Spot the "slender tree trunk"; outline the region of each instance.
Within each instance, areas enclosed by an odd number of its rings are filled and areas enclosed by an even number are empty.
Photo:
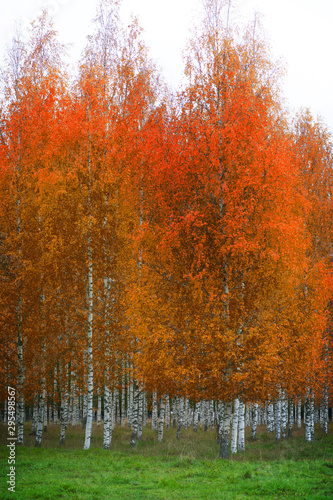
[[[37,447],[41,446],[43,429],[44,420],[44,416],[45,396],[45,387],[43,383],[43,385],[41,394],[39,397],[38,411],[37,428],[35,444],[36,448]],[[45,383],[45,378],[44,381]]]
[[[17,414],[17,445],[23,445],[24,424],[24,420],[25,406],[23,390],[24,382],[24,375],[23,352],[23,343],[22,320],[22,304],[21,291],[19,291],[19,296],[17,310],[18,333],[17,340],[17,351],[18,373],[18,382],[17,389],[18,387]]]
[[[308,442],[312,442],[312,432],[311,417],[310,396],[308,396],[305,401],[304,408],[304,413],[305,433],[305,440]]]
[[[133,399],[132,414],[132,426],[131,447],[135,447],[136,445],[137,440],[138,428],[139,398],[139,391],[135,384],[134,391]]]
[[[231,453],[234,453],[233,454],[237,453],[238,430],[239,416],[239,409],[240,403],[238,398],[237,397],[234,401],[234,408],[232,424],[231,448]]]
[[[164,424],[165,414],[165,397],[163,396],[161,397],[160,408],[160,415],[158,427],[158,441],[161,442],[162,442],[163,438]]]
[[[285,395],[284,391],[280,391],[281,407],[281,428],[282,438],[285,439],[287,438],[287,433],[288,413],[288,404]]]
[[[111,443],[111,394],[110,389],[108,385],[109,381],[107,376],[106,382],[104,388],[104,414],[103,437],[103,449],[110,449]]]
[[[273,432],[274,430],[274,407],[273,403],[269,402],[268,404],[267,413],[267,432]]]
[[[313,442],[315,441],[314,426],[314,419],[315,411],[314,402],[313,393],[312,393],[310,401],[310,410],[311,434],[311,441]]]
[[[66,389],[61,392],[61,398],[60,419],[60,444],[63,445],[65,444],[65,435],[68,419],[68,394],[66,390]]]
[[[245,404],[241,401],[240,400],[239,409],[239,417],[238,438],[238,447],[239,451],[245,451]]]
[[[232,402],[228,402],[224,404],[223,426],[221,438],[219,458],[224,459],[228,459],[229,457],[229,451],[230,431],[232,411]]]
[[[143,421],[144,401],[144,394],[142,390],[140,390],[139,394],[138,413],[138,424],[137,439],[140,440],[142,439],[143,425]]]
[[[153,392],[152,411],[152,430],[156,431],[157,430],[158,416],[157,394],[157,392],[155,391]]]
[[[86,450],[90,448],[90,443],[92,430],[93,412],[93,265],[91,241],[91,236],[89,236],[87,256],[88,254],[88,337],[87,342],[88,346],[87,353],[88,377],[87,407],[87,416],[84,449]]]
[[[302,402],[300,397],[299,396],[297,403],[297,427],[300,428],[301,428],[302,422],[301,415],[302,417]]]
[[[256,440],[256,436],[258,420],[258,403],[254,403],[253,407],[252,420],[251,440]]]
[[[125,425],[125,393],[126,389],[125,376],[125,364],[123,360],[122,363],[122,384],[121,403],[121,426],[124,427]]]

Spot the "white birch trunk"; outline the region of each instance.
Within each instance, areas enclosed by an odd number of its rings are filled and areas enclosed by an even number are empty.
[[[143,423],[143,411],[144,401],[143,392],[141,389],[139,393],[138,413],[138,422],[137,439],[140,440],[142,439]]]
[[[125,376],[125,364],[123,360],[122,363],[122,384],[121,403],[121,426],[124,427],[125,425],[125,393],[126,389]]]
[[[88,249],[87,253],[88,259],[88,323],[87,354],[88,376],[87,408],[87,417],[85,433],[84,451],[90,448],[91,435],[92,431],[93,411],[93,266],[91,242],[91,236],[88,237]]]
[[[17,340],[17,351],[18,373],[18,379],[17,386],[18,390],[17,409],[17,445],[23,445],[24,425],[24,418],[25,406],[23,390],[24,380],[23,348],[22,316],[22,304],[21,291],[19,291],[19,296],[17,310],[18,333]]]
[[[61,397],[60,418],[60,444],[63,445],[65,444],[65,435],[68,419],[68,394],[66,390],[61,391]]]
[[[163,438],[164,424],[165,416],[165,397],[163,396],[161,397],[160,408],[160,416],[158,426],[158,441],[161,442],[162,442]]]
[[[152,409],[152,421],[151,426],[153,431],[155,431],[157,430],[158,418],[158,411],[157,396],[157,392],[155,391],[153,392]]]
[[[305,439],[308,443],[312,441],[311,424],[311,415],[310,400],[308,396],[305,401],[304,408],[304,413],[305,433]]]
[[[315,441],[314,426],[314,419],[315,411],[314,402],[313,393],[312,393],[310,401],[310,413],[311,431],[311,441],[313,442]]]
[[[238,447],[239,451],[245,451],[245,404],[241,401],[240,400],[239,407],[239,414],[238,435]]]
[[[235,454],[236,453],[237,453],[238,430],[239,414],[239,407],[240,403],[238,398],[237,397],[234,401],[234,409],[232,422],[232,426],[231,447],[231,453]]]
[[[269,402],[268,404],[267,411],[267,432],[269,432],[269,433],[274,431],[274,407],[273,403]]]
[[[252,423],[251,438],[252,440],[256,440],[256,436],[258,420],[258,403],[254,403],[253,407],[252,418]]]
[[[301,416],[302,414],[302,402],[300,397],[299,396],[297,403],[297,427],[300,428],[301,428],[302,422]]]
[[[110,449],[111,441],[111,393],[108,385],[109,381],[108,379],[107,382],[104,387],[104,412],[103,435],[103,448],[106,449]]]
[[[134,390],[133,398],[132,413],[132,431],[130,447],[136,447],[138,428],[138,419],[139,395],[139,391],[137,387],[135,385]]]
[[[165,418],[165,424],[167,428],[170,428],[170,424],[171,420],[170,415],[170,400],[169,395],[167,395],[165,396],[166,400]]]
[[[229,457],[229,448],[230,434],[230,430],[232,411],[232,403],[227,401],[224,405],[223,426],[221,438],[219,458],[224,459],[228,459]]]
[[[42,388],[42,392],[40,396],[39,397],[38,412],[37,427],[36,435],[35,446],[38,447],[41,445],[43,429],[44,418],[45,394],[45,390],[46,389]]]
[[[281,409],[281,430],[282,438],[285,439],[287,438],[287,433],[288,413],[288,404],[285,395],[284,391],[280,391]]]

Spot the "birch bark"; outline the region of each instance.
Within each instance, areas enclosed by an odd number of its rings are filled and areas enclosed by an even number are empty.
[[[252,420],[251,440],[256,440],[256,436],[258,420],[258,403],[254,403],[253,407]]]
[[[133,400],[132,411],[132,431],[130,447],[136,447],[138,428],[138,416],[139,396],[139,391],[135,383],[134,390]]]
[[[161,397],[160,408],[160,415],[158,427],[158,441],[161,442],[162,442],[163,438],[164,424],[165,416],[165,397],[163,396]]]
[[[234,408],[232,424],[232,428],[231,447],[231,453],[235,454],[236,453],[237,453],[238,430],[239,416],[239,407],[240,403],[238,398],[237,397],[234,401]]]
[[[230,434],[230,430],[232,411],[232,402],[228,402],[224,404],[223,426],[221,438],[219,458],[224,459],[228,459],[229,457],[229,446]]]
[[[245,451],[245,404],[241,401],[240,400],[239,409],[239,418],[238,439],[238,447],[239,451]]]
[[[157,399],[157,392],[155,391],[153,392],[152,409],[152,430],[156,431],[157,429],[158,418]]]
[[[104,388],[104,415],[103,438],[103,449],[110,449],[111,443],[111,393],[109,387],[109,381],[107,378]],[[107,374],[108,376],[108,371]]]

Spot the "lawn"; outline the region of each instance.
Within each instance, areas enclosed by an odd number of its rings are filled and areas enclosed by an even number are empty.
[[[34,448],[34,438],[28,435],[30,425],[26,427],[25,446],[16,448],[16,493],[8,492],[5,475],[9,472],[8,459],[8,449],[5,445],[6,435],[6,426],[0,426],[0,457],[1,471],[0,498],[4,500],[12,498],[21,500],[48,499],[122,499],[223,499],[270,498],[333,499],[333,424],[329,424],[329,435],[324,435],[318,426],[315,443],[304,443],[304,429],[297,430],[292,438],[276,443],[273,435],[268,435],[263,427],[258,427],[258,439],[252,442],[247,434],[246,452],[236,454],[226,461],[217,459],[218,449],[215,432],[199,430],[196,434],[190,429],[183,431],[181,440],[177,441],[175,429],[166,429],[164,443],[158,443],[156,434],[148,427],[144,429],[143,440],[137,443],[136,450],[129,449],[130,429],[115,427],[111,450],[102,450],[102,427],[93,429],[92,447],[89,451],[83,451],[84,431],[81,427],[68,427],[65,446],[58,445],[59,427],[50,425],[44,434],[42,448]]]

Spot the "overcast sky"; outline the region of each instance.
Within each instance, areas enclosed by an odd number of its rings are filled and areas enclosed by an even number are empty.
[[[284,93],[292,110],[308,106],[315,117],[319,114],[333,133],[333,65],[332,61],[333,43],[333,0],[236,0],[237,10],[240,20],[250,21],[256,9],[264,15],[264,26],[270,39],[274,57],[282,59],[287,69],[284,86]],[[189,35],[189,31],[200,15],[201,0],[122,0],[122,11],[124,20],[128,20],[131,12],[138,16],[140,24],[144,29],[144,36],[153,58],[163,70],[164,78],[176,87],[182,76],[182,53]],[[90,22],[93,17],[98,0],[47,0],[45,3],[54,15],[55,27],[58,31],[61,42],[74,44],[71,53],[77,58],[85,44],[85,37],[90,31]],[[0,56],[2,62],[6,46],[11,40],[15,20],[20,19],[24,29],[40,12],[42,2],[38,0],[2,0],[0,24]]]

